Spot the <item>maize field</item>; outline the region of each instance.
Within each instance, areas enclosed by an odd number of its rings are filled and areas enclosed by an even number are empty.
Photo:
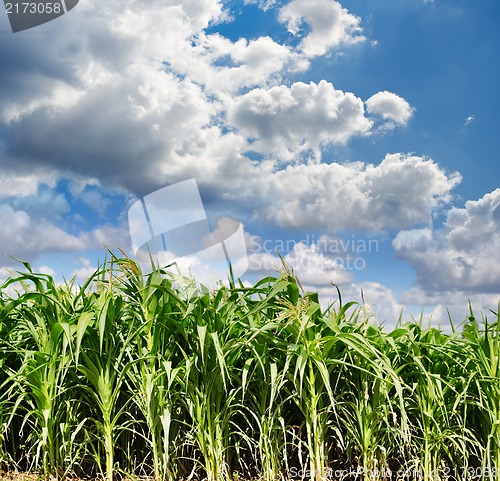
[[[425,326],[422,318],[405,323],[400,319],[390,331],[363,316],[363,306],[354,302],[343,303],[341,297],[325,310],[314,292],[305,292],[292,270],[286,269],[247,288],[237,280],[210,293],[194,288],[180,293],[169,273],[157,267],[146,276],[132,259],[113,257],[79,287],[74,280],[58,285],[50,275],[35,273],[27,263],[0,286],[0,474],[31,473],[42,479],[78,478],[224,481],[353,480],[500,480],[500,321],[498,310],[476,318],[472,312],[451,331]]]

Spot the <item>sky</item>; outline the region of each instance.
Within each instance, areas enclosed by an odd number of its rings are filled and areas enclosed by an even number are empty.
[[[499,92],[500,4],[495,0],[343,0],[248,0],[240,1],[198,0],[81,0],[70,12],[44,25],[12,34],[6,12],[0,12],[0,283],[22,267],[17,258],[61,281],[75,276],[80,281],[93,272],[110,251],[135,256],[128,223],[128,210],[144,196],[183,181],[195,179],[213,231],[221,231],[232,220],[244,227],[249,264],[243,279],[247,285],[276,272],[278,250],[308,290],[318,291],[324,304],[337,299],[337,285],[344,298],[366,303],[366,315],[387,326],[423,313],[427,322],[446,327],[449,313],[457,326],[467,317],[469,300],[478,315],[497,311],[500,298],[500,241]]]

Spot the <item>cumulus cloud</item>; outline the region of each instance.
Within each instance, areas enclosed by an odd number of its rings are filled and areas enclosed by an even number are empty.
[[[55,186],[57,177],[55,173],[49,174],[40,172],[40,174],[32,173],[26,173],[3,170],[0,179],[0,199],[10,197],[23,197],[36,194],[41,183],[53,188]]]
[[[320,301],[325,309],[333,303],[338,301],[338,292],[335,286],[339,287],[343,299],[356,300],[359,304],[361,319],[385,324],[389,329],[395,325],[403,307],[390,289],[376,282],[355,282],[356,265],[362,265],[349,260],[349,252],[328,252],[330,244],[345,245],[345,240],[325,236],[316,242],[297,242],[292,244],[290,251],[282,256],[288,268],[292,269],[305,289],[319,293]],[[282,262],[275,253],[268,250],[263,249],[249,254],[249,272],[261,275],[275,275],[278,270],[283,269]],[[268,245],[261,239],[254,239],[248,244],[262,247]]]
[[[379,165],[360,162],[340,164],[313,163],[290,165],[283,169],[277,169],[274,161],[253,162],[241,155],[241,137],[228,137],[224,143],[208,139],[203,148],[206,158],[200,159],[197,155],[189,156],[189,162],[174,164],[169,172],[185,179],[192,171],[192,166],[197,165],[198,181],[203,194],[225,201],[225,209],[236,209],[236,217],[253,209],[255,219],[266,220],[285,228],[312,229],[318,228],[332,232],[344,229],[380,230],[393,229],[399,230],[430,226],[434,212],[452,200],[451,191],[462,180],[458,173],[448,173],[431,159],[414,155],[388,154]]]
[[[195,253],[186,255],[180,256],[173,252],[160,250],[153,254],[153,259],[155,263],[171,273],[181,283],[177,285],[183,289],[195,283],[199,283],[210,289],[215,289],[221,284],[227,284],[230,275],[227,261],[222,247],[217,245]],[[137,259],[141,266],[144,273],[151,273],[151,260],[150,255],[143,250],[139,250],[137,255]],[[232,265],[233,269],[241,267],[243,265],[236,262]],[[245,265],[241,271],[245,272]]]
[[[332,282],[336,284],[343,284],[352,281],[354,277],[352,272],[348,270],[344,261],[343,257],[339,256],[334,257],[322,252],[320,246],[316,243],[307,244],[302,242],[297,242],[289,252],[283,255],[283,259],[288,266],[292,268],[302,282],[317,289],[319,286],[330,285]],[[259,273],[261,275],[269,275],[280,268],[281,261],[274,252],[264,251],[264,252],[252,252],[249,257],[249,272]]]
[[[356,301],[360,320],[380,324],[387,331],[394,329],[399,322],[421,322],[424,327],[430,326],[442,329],[447,332],[459,327],[470,315],[469,300],[474,314],[478,320],[487,315],[488,319],[495,318],[490,310],[497,312],[498,308],[499,296],[491,294],[477,294],[468,296],[462,292],[449,293],[430,295],[417,288],[412,289],[401,296],[397,296],[394,291],[379,282],[369,281],[363,282],[355,282],[339,285],[340,290],[343,300]],[[321,304],[325,308],[335,302],[338,307],[338,293],[334,286],[324,286],[311,288],[319,292]]]
[[[216,193],[230,173],[233,185],[248,192],[247,180],[276,171],[281,160],[298,161],[312,157],[321,160],[321,150],[331,144],[341,144],[370,131],[373,121],[365,116],[363,101],[351,93],[337,90],[327,82],[306,84],[298,82],[288,87],[281,85],[280,74],[307,68],[307,60],[296,48],[278,43],[269,37],[233,41],[218,34],[205,32],[208,26],[227,19],[220,2],[215,0],[167,1],[159,5],[141,1],[127,4],[126,8],[117,0],[103,4],[90,0],[83,7],[75,10],[47,38],[48,43],[32,46],[23,35],[0,45],[0,58],[3,66],[0,78],[5,86],[0,93],[2,135],[0,139],[0,164],[3,169],[26,170],[26,192],[32,192],[46,173],[74,179],[96,179],[108,188],[124,188],[137,195],[150,192],[166,184],[190,177],[203,178],[205,187]],[[327,19],[331,29],[344,31],[333,44],[344,43],[348,21],[359,22],[335,2],[327,2],[327,12],[334,11],[339,15]],[[309,13],[304,2],[296,1],[288,5],[288,21],[294,11],[311,20],[316,32],[321,31],[315,11],[323,4],[314,2]],[[243,152],[255,151],[271,159],[256,166]],[[82,196],[93,206],[104,208],[97,195],[83,192]],[[5,192],[13,192],[12,182],[3,179]]]
[[[453,293],[460,293],[462,300],[469,294],[488,293],[500,296],[500,266],[496,261],[500,247],[500,188],[476,200],[467,201],[464,208],[450,208],[444,228],[436,230],[413,230],[400,232],[393,241],[396,254],[402,259],[409,261],[415,269],[419,288],[405,294],[404,298],[406,302],[422,303],[426,298],[429,305],[441,299],[444,294],[447,299]]]
[[[360,321],[373,322],[383,326],[385,329],[390,330],[396,326],[400,316],[406,321],[411,321],[411,313],[405,311],[403,306],[399,301],[392,290],[385,286],[377,282],[369,281],[363,282],[355,282],[339,286],[343,301],[344,299],[356,301]],[[338,295],[337,290],[332,286],[320,288],[319,293],[325,306],[329,305],[336,301],[338,307]]]
[[[229,115],[229,121],[247,137],[254,138],[251,149],[259,152],[273,153],[286,160],[296,159],[300,154],[312,149],[318,158],[321,147],[331,144],[343,144],[356,135],[363,135],[370,130],[372,123],[364,115],[363,102],[353,94],[334,89],[332,84],[322,80],[319,84],[298,82],[289,87],[283,85],[267,89],[258,88],[236,99]]]
[[[369,252],[378,252],[378,241],[375,246],[365,239],[334,237],[323,235],[318,238],[308,238],[300,241],[290,240],[265,240],[251,235],[248,240],[250,273],[256,274],[260,276],[273,275],[278,271],[283,269],[282,263],[274,250],[280,251],[287,266],[293,270],[306,291],[318,292],[321,304],[324,309],[333,304],[339,304],[337,286],[343,299],[357,302],[358,313],[360,321],[373,322],[383,325],[386,330],[394,329],[401,316],[402,322],[409,322],[420,317],[421,308],[413,306],[406,307],[401,299],[389,288],[378,282],[372,281],[356,281],[357,275],[367,267],[364,257]],[[433,308],[424,311],[424,322],[434,325],[447,325],[446,319],[439,315],[443,310],[443,305],[448,299],[443,298]],[[456,311],[462,313],[459,309],[468,307],[462,298]]]
[[[69,234],[59,227],[49,221],[32,219],[27,212],[20,210],[14,210],[11,206],[4,204],[0,204],[0,222],[2,226],[0,233],[0,245],[2,250],[1,254],[15,256],[23,260],[29,261],[33,259],[33,254],[42,251],[66,251],[85,248],[87,244],[87,239]]]
[[[299,56],[268,37],[233,42],[217,34],[207,35],[202,30],[223,17],[220,2],[195,0],[188,2],[163,2],[162,6],[139,1],[124,8],[121,2],[111,2],[104,8],[97,2],[90,2],[69,15],[56,31],[47,36],[47,43],[28,44],[25,36],[16,36],[0,46],[1,73],[0,116],[3,120],[0,147],[2,168],[19,171],[20,167],[39,177],[46,171],[56,172],[61,176],[77,176],[97,178],[107,185],[122,186],[136,193],[142,193],[172,180],[166,163],[175,164],[177,159],[186,164],[186,155],[198,150],[200,157],[206,157],[202,151],[205,136],[212,136],[214,119],[224,115],[227,93],[245,86],[263,84]],[[3,179],[4,191],[13,191],[12,182]],[[222,130],[218,130],[218,141],[224,145]],[[218,64],[226,55],[231,60],[226,64]],[[35,191],[34,180],[25,187]]]
[[[430,293],[425,291],[419,287],[415,287],[402,294],[401,299],[402,303],[418,306],[423,310],[425,323],[428,323],[434,326],[440,326],[447,331],[451,330],[451,326],[457,328],[469,318],[471,309],[476,319],[481,320],[486,317],[490,320],[493,316],[491,311],[498,312],[500,298],[500,294],[477,293],[460,291],[452,291],[437,293]]]
[[[2,226],[0,233],[0,255],[6,256],[3,261],[4,265],[16,264],[14,260],[9,260],[9,257],[14,257],[25,261],[32,262],[43,252],[76,252],[94,248],[101,249],[106,245],[113,249],[119,247],[127,249],[130,244],[128,233],[122,226],[104,226],[96,227],[89,231],[77,234],[73,234],[56,223],[49,212],[47,216],[41,216],[40,212],[17,209],[8,204],[0,204],[0,222]]]
[[[387,91],[383,91],[375,94],[366,101],[367,113],[375,117],[380,117],[383,121],[381,128],[385,130],[393,129],[396,125],[405,126],[413,115],[415,109],[403,98],[393,93]]]
[[[266,216],[284,227],[305,228],[325,228],[333,231],[343,229],[361,229],[374,230],[397,229],[404,225],[412,227],[416,224],[430,225],[433,211],[443,203],[451,200],[450,192],[460,181],[460,175],[456,173],[446,173],[432,160],[417,156],[398,154],[390,154],[378,165],[358,163],[338,164],[315,164],[291,166],[274,174],[269,182],[266,190],[261,189],[260,195],[266,194],[265,199],[276,199],[264,211]]]
[[[318,292],[323,308],[338,302],[338,293],[335,285],[339,287],[343,299],[353,300],[358,303],[360,319],[381,324],[388,330],[393,329],[401,317],[401,322],[419,322],[422,316],[423,325],[440,326],[446,330],[450,329],[449,315],[455,327],[462,323],[469,314],[468,298],[476,315],[480,319],[482,314],[488,314],[488,309],[496,310],[500,298],[500,294],[474,293],[450,290],[427,292],[420,287],[413,288],[399,297],[389,288],[378,282],[372,281],[355,281],[356,275],[366,267],[363,257],[368,250],[365,241],[339,238],[323,235],[317,239],[297,241],[264,240],[252,235],[247,242],[250,250],[250,272],[260,276],[273,275],[283,266],[274,249],[280,250],[287,267],[292,268],[306,290]],[[397,240],[417,252],[422,246],[422,242],[431,239],[432,232],[429,228],[399,233]],[[288,249],[286,255],[282,249]]]
[[[18,294],[14,286],[11,284],[4,288],[2,288],[7,280],[8,281],[11,277],[16,277],[16,273],[9,267],[0,267],[0,295],[7,297],[16,297]]]
[[[132,200],[132,196],[122,189],[114,189],[108,188],[104,190],[99,181],[95,179],[80,179],[72,179],[68,184],[68,189],[72,202],[81,202],[101,217],[104,217],[108,210],[112,205],[114,201],[118,198],[123,201],[124,197],[127,200]]]
[[[402,294],[401,299],[403,303],[421,306],[433,306],[432,311],[428,311],[440,313],[447,308],[456,313],[460,313],[460,316],[452,316],[452,318],[459,317],[463,320],[465,315],[469,312],[468,301],[470,300],[473,305],[473,309],[479,310],[487,308],[494,308],[500,300],[500,294],[476,293],[470,292],[449,290],[440,292],[427,292],[420,287],[413,287]],[[439,314],[441,321],[442,319],[441,314]]]
[[[91,260],[85,257],[79,257],[78,262],[79,266],[74,269],[71,273],[71,278],[75,276],[77,281],[85,281],[93,274],[97,271],[97,266],[93,266]]]
[[[261,37],[251,40],[241,38],[234,42],[218,34],[207,35],[203,33],[197,36],[196,44],[183,57],[177,56],[169,61],[170,65],[179,73],[186,74],[195,82],[203,84],[206,90],[221,98],[237,95],[241,90],[262,85],[268,85],[281,84],[282,74],[307,70],[309,66],[309,61],[288,46],[276,42],[268,36]]]
[[[353,15],[338,2],[330,0],[293,0],[280,10],[279,18],[287,27],[290,33],[302,36],[299,47],[306,56],[313,57],[322,55],[344,44],[350,44],[359,42],[365,39],[361,34],[360,18]],[[302,35],[304,22],[308,27],[306,35]]]
[[[27,196],[20,196],[12,198],[9,204],[17,211],[22,211],[28,213],[31,218],[42,219],[50,219],[53,221],[59,221],[66,214],[70,211],[70,206],[64,194],[55,192],[55,190],[46,187],[38,189],[35,194]]]
[[[10,158],[23,158],[28,163],[38,165],[40,160],[53,168],[57,168],[61,175],[69,176],[73,174],[97,178],[108,184],[112,184],[138,191],[158,175],[159,166],[172,150],[181,148],[187,133],[201,129],[210,119],[210,115],[214,110],[210,103],[205,101],[199,87],[190,82],[181,82],[173,76],[159,73],[130,72],[130,76],[118,85],[100,86],[90,90],[70,109],[39,109],[32,114],[9,124],[7,141]],[[136,168],[143,161],[145,169]],[[152,89],[156,95],[147,95]],[[103,103],[109,107],[102,110]]]
[[[297,160],[305,153],[312,152],[315,159],[320,160],[322,149],[332,144],[345,144],[354,137],[367,135],[374,125],[374,120],[365,116],[363,101],[352,93],[338,90],[329,82],[322,80],[317,84],[313,82],[306,84],[302,82],[296,82],[289,87],[282,85],[269,88],[256,88],[234,100],[228,110],[228,121],[243,135],[251,141],[250,150],[269,155],[273,154],[282,160]],[[389,130],[398,125],[405,125],[411,116],[413,109],[406,100],[390,92],[380,92],[370,98],[366,103],[369,114],[383,119],[383,130]]]
[[[41,265],[37,270],[37,272],[54,277],[56,275],[56,271],[51,267],[46,265]]]

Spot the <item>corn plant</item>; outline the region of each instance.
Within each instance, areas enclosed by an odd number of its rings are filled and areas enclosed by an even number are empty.
[[[72,454],[64,451],[69,441],[68,413],[65,409],[68,405],[68,373],[71,363],[72,340],[74,313],[72,303],[67,303],[65,297],[72,297],[68,292],[72,286],[58,287],[50,276],[41,274],[33,274],[27,265],[29,271],[16,279],[25,292],[6,306],[4,313],[15,309],[15,315],[8,321],[2,320],[11,324],[12,329],[5,349],[10,355],[10,364],[3,369],[6,376],[3,387],[8,398],[16,395],[9,422],[19,426],[22,433],[27,435],[26,442],[30,445],[30,449],[26,454],[26,461],[32,465],[40,465],[45,476],[60,476],[66,459]],[[27,286],[31,283],[36,287],[34,292]]]
[[[474,377],[476,400],[476,410],[475,415],[476,429],[483,443],[484,454],[482,464],[482,477],[494,480],[500,480],[500,313],[500,305],[498,311],[492,312],[495,317],[495,322],[489,324],[485,318],[483,323],[484,327],[481,329],[479,323],[471,310],[468,322],[465,326],[463,334],[470,348],[466,351],[473,361],[472,364],[475,368]]]
[[[359,479],[382,480],[395,479],[395,469],[422,481],[447,479],[500,481],[500,324],[497,312],[479,322],[471,311],[462,327],[449,334],[414,320],[387,331],[363,315],[363,306],[353,302],[343,304],[341,298],[323,312],[317,293],[305,292],[293,271],[284,266],[276,277],[267,277],[249,288],[230,278],[229,287],[221,286],[211,292],[196,283],[180,292],[174,277],[157,265],[145,276],[133,260],[112,256],[80,287],[73,280],[60,285],[50,276],[34,273],[28,263],[0,286],[0,470],[33,472],[47,478],[103,476],[108,481],[124,477],[148,477],[159,481],[190,480],[227,481],[242,479],[274,481],[331,479],[333,470],[354,470]]]
[[[286,445],[285,406],[293,396],[290,389],[287,375],[290,368],[291,357],[281,349],[278,342],[277,331],[280,325],[262,316],[258,316],[261,321],[251,326],[246,342],[251,351],[245,362],[242,373],[242,405],[246,407],[252,419],[249,425],[255,425],[256,453],[260,466],[259,473],[264,481],[277,481],[285,470],[289,468],[286,461]]]

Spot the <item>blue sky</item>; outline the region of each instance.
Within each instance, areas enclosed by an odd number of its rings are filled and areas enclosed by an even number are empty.
[[[59,279],[89,275],[106,255],[105,245],[116,252],[119,247],[132,256],[127,211],[140,197],[184,180],[196,178],[208,216],[235,219],[245,227],[250,263],[244,280],[250,283],[274,270],[278,248],[307,288],[319,291],[325,303],[337,295],[332,283],[338,284],[346,298],[365,299],[377,321],[392,324],[402,310],[407,318],[424,310],[434,323],[447,323],[446,307],[459,323],[466,315],[468,298],[478,310],[496,309],[500,296],[500,185],[498,117],[500,98],[498,91],[500,32],[500,7],[495,0],[409,0],[393,2],[386,0],[254,0],[222,2],[217,0],[111,1],[81,0],[76,9],[47,24],[13,35],[6,14],[0,14],[0,281],[20,265],[9,256],[21,259]],[[213,220],[213,228],[223,230],[225,223]]]

